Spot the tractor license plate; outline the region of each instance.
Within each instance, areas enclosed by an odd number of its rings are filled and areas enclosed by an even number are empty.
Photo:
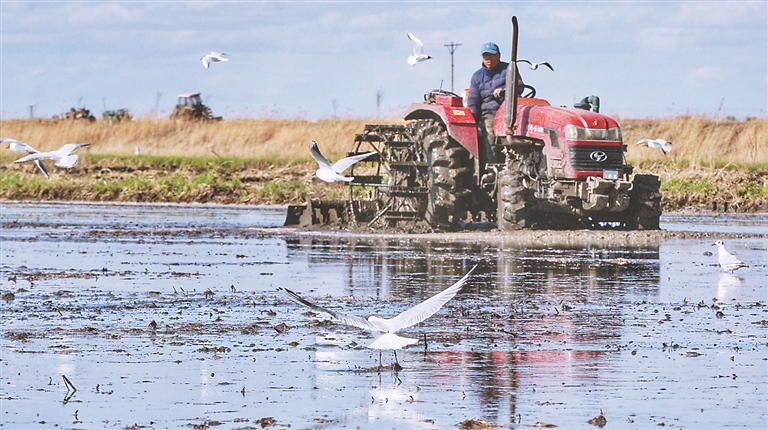
[[[618,170],[604,170],[603,173],[603,178],[609,180],[617,180],[619,176],[618,175]]]

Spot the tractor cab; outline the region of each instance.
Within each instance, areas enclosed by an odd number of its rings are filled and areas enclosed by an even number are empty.
[[[200,96],[200,92],[194,93],[184,93],[179,95],[178,98],[177,107],[189,106],[194,108],[202,105],[203,103]]]

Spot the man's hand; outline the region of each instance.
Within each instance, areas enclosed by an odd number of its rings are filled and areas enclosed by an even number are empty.
[[[498,89],[494,90],[492,94],[494,99],[499,100],[504,98],[505,94],[505,89],[503,88],[496,88]]]

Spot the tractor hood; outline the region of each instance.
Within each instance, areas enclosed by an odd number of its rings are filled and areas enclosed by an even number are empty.
[[[592,111],[551,106],[546,100],[531,98],[517,98],[517,117],[513,135],[537,139],[541,139],[552,130],[562,137],[571,140],[579,140],[612,142],[612,145],[621,145],[621,133],[617,122],[610,117]],[[503,114],[497,114],[494,123],[494,132],[498,137],[507,134]],[[506,106],[503,104],[498,111],[504,112]]]

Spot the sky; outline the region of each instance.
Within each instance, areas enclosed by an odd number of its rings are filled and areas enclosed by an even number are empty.
[[[446,43],[460,43],[454,54],[454,92],[462,92],[481,63],[480,46],[491,40],[501,47],[503,61],[511,56],[511,16],[519,20],[518,58],[550,62],[555,70],[521,67],[522,78],[552,105],[569,106],[586,96],[599,95],[603,113],[625,118],[658,118],[682,115],[743,118],[768,116],[768,1],[517,1],[513,2],[259,1],[0,1],[0,118],[52,117],[74,107],[87,107],[98,117],[106,109],[128,108],[136,117],[165,116],[171,112],[179,93],[199,91],[214,113],[227,118],[262,117],[321,119],[335,116],[357,118],[397,118],[433,88],[451,89],[451,58]],[[412,52],[408,31],[419,37],[431,59],[411,67],[405,60]],[[231,61],[204,68],[199,58],[211,51],[224,52]]]

